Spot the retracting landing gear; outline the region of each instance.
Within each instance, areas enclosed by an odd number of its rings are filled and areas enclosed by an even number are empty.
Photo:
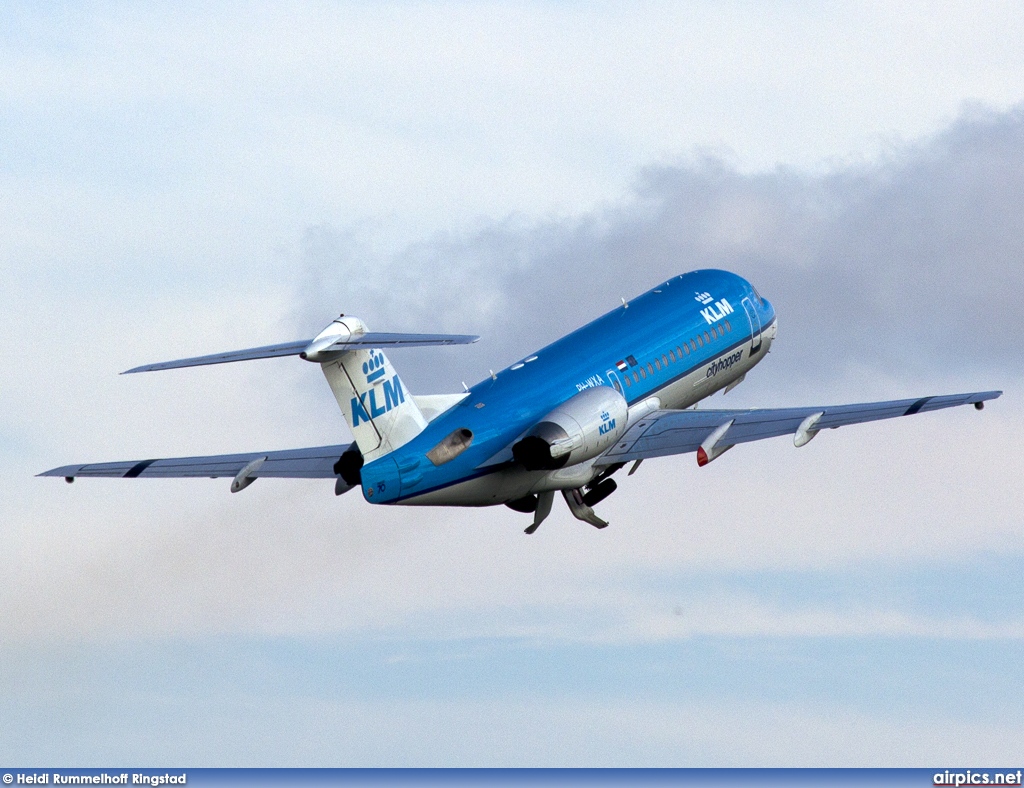
[[[580,488],[569,490],[563,490],[562,493],[566,501],[573,516],[582,521],[587,522],[599,529],[607,527],[609,523],[598,517],[592,508],[585,501],[585,497]]]
[[[534,520],[532,524],[524,530],[525,534],[533,534],[539,526],[549,515],[553,504],[554,492],[550,491],[538,494],[537,499],[537,505],[534,514]]]
[[[617,487],[616,482],[608,477],[624,465],[618,464],[609,467],[583,488],[570,489],[561,491],[573,516],[600,529],[607,527],[609,523],[597,516],[592,507],[609,496]],[[516,511],[534,514],[533,523],[524,530],[526,534],[534,534],[539,526],[550,514],[554,498],[554,491],[549,491],[506,502],[505,505]]]

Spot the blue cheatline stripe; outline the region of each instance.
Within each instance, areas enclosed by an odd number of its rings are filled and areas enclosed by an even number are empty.
[[[139,476],[144,470],[158,460],[155,459],[149,459],[138,463],[126,472],[122,478],[134,478]]]

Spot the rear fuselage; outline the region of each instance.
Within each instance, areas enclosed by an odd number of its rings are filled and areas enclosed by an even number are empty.
[[[510,446],[553,409],[586,389],[606,385],[620,392],[630,407],[631,420],[657,408],[686,408],[739,379],[766,355],[776,330],[775,310],[745,279],[725,271],[705,270],[679,275],[473,386],[465,399],[429,423],[415,439],[361,468],[363,496],[371,503],[480,506],[498,504],[548,490],[578,488],[591,481],[597,472],[590,461],[552,471],[528,471],[511,459]],[[437,464],[439,443],[452,436],[472,435],[468,445],[449,460]]]

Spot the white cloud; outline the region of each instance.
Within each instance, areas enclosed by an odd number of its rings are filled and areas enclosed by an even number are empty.
[[[869,5],[816,9],[653,3],[636,8],[477,4],[415,5],[293,3],[266,7],[198,5],[167,10],[103,6],[26,11],[14,16],[0,63],[0,93],[12,125],[6,158],[16,179],[19,202],[44,200],[56,189],[115,208],[99,224],[121,223],[124,233],[138,232],[129,218],[148,207],[125,198],[124,186],[151,199],[153,217],[173,237],[194,226],[188,250],[215,245],[219,225],[269,228],[279,243],[310,222],[392,217],[391,231],[405,238],[511,211],[576,213],[621,193],[639,165],[671,159],[698,148],[724,152],[746,170],[874,155],[894,138],[911,139],[940,129],[969,99],[1004,109],[1023,98],[1024,62],[1017,47],[1024,18],[1014,3],[945,5],[939,15],[928,5]],[[169,212],[188,217],[183,226],[166,217]],[[227,230],[237,249],[247,238]]]

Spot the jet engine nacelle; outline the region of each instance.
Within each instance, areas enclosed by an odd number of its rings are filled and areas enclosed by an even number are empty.
[[[566,401],[549,413],[512,447],[513,457],[528,470],[553,470],[594,458],[613,445],[623,433],[627,427],[628,407],[623,396],[613,388],[601,386],[585,390]]]

